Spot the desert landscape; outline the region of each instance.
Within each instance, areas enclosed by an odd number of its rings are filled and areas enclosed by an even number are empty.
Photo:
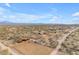
[[[20,24],[16,24],[14,25],[0,25],[0,54],[3,55],[78,55],[79,53],[79,26],[77,25],[75,25],[71,24],[73,25],[58,24],[24,24],[18,25]]]

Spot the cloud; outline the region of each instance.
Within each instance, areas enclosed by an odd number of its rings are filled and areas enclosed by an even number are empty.
[[[32,14],[22,13],[11,11],[11,10],[0,7],[0,21],[8,21],[16,23],[34,23],[38,22],[39,24],[39,22],[46,23],[54,23],[62,21],[61,18],[61,16],[59,15],[55,15],[51,13],[45,14]]]
[[[5,9],[1,7],[0,8],[0,22],[2,20],[14,22],[26,22],[38,19],[39,17],[38,15],[25,14],[21,13],[13,12],[9,10]],[[41,18],[42,17],[40,17],[40,18]]]
[[[24,23],[27,22],[31,22],[35,20],[41,19],[42,17],[38,15],[36,15],[24,14],[20,13],[22,14],[18,13],[14,15],[9,15],[8,19],[10,20],[8,21],[16,22],[20,22]]]
[[[6,3],[4,4],[8,7],[10,7],[12,6],[8,3]]]
[[[1,18],[0,22],[1,20],[5,21],[16,22],[21,23],[19,22],[24,23],[31,22],[37,20],[43,21],[42,20],[42,19],[51,18],[53,16],[50,14],[46,14],[42,15],[32,14],[22,13],[14,12],[8,9],[8,10],[4,8],[0,7],[0,20]]]
[[[79,18],[79,12],[75,12],[75,13],[71,15],[73,16],[78,16]]]
[[[58,11],[59,10],[55,8],[51,8],[51,12],[53,13],[57,13]]]
[[[79,24],[79,12],[76,12],[72,14],[72,17],[70,21],[73,25],[73,22],[75,24]]]
[[[53,17],[49,20],[52,22],[54,22],[55,20],[55,22],[59,20],[61,17],[62,16],[51,16]]]

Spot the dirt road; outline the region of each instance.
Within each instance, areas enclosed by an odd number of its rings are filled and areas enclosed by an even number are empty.
[[[13,49],[12,49],[9,47],[0,42],[0,50],[3,50],[8,49],[8,50],[11,54],[16,55],[20,53],[16,51]]]
[[[68,36],[76,30],[79,29],[79,27],[76,28],[72,30],[66,35],[62,38],[60,38],[62,39],[57,42],[59,43],[58,46],[52,51],[51,55],[56,55],[58,51],[61,47],[62,43],[65,41]]]

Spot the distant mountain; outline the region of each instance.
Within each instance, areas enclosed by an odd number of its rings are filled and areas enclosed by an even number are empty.
[[[0,25],[58,25],[63,26],[61,25],[65,26],[69,25],[68,26],[70,25],[71,26],[79,26],[79,24],[58,24],[46,23],[48,24],[44,23],[16,23],[8,21],[2,21],[1,23],[0,21]]]
[[[7,21],[4,21],[0,22],[0,24],[14,24],[11,22]]]

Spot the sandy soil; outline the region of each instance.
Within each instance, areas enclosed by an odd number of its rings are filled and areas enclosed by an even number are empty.
[[[30,42],[30,44],[27,40],[27,42],[17,43],[19,44],[14,44],[13,48],[19,51],[23,54],[30,55],[49,55],[52,51],[52,49],[47,47],[43,46],[33,43]]]

